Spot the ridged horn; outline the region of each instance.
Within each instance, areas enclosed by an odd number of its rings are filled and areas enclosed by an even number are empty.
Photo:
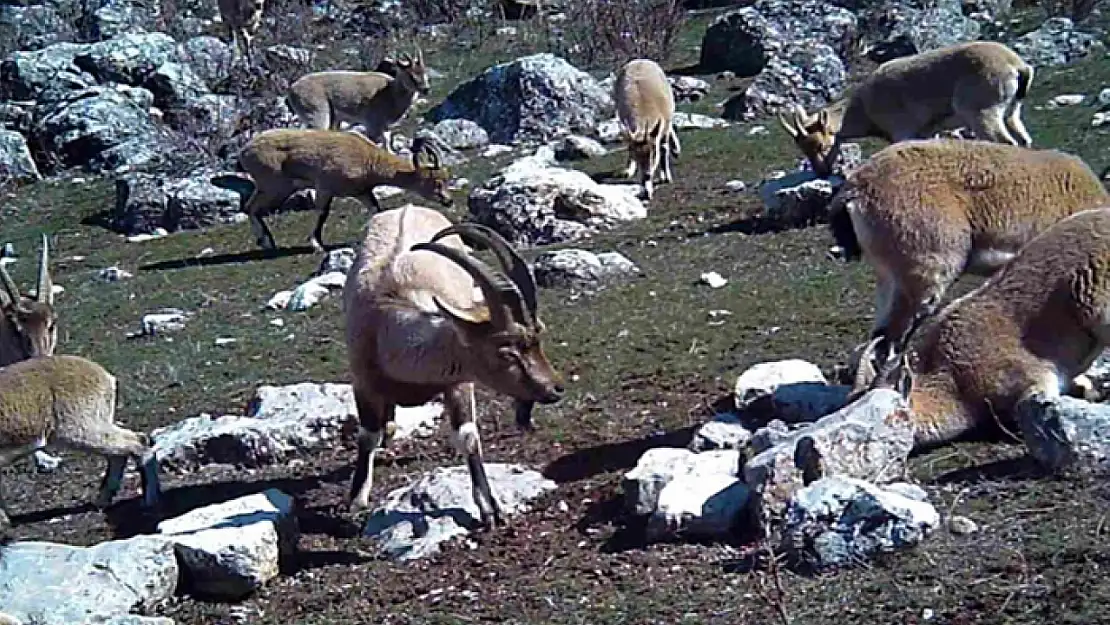
[[[22,300],[19,290],[17,286],[3,264],[0,264],[0,284],[4,288],[0,295],[0,302],[6,306],[19,307]]]
[[[52,280],[49,269],[49,248],[47,234],[42,234],[42,246],[37,283],[37,290],[36,297],[38,301],[49,305],[53,305],[53,297]]]
[[[538,310],[537,289],[534,278],[526,262],[499,233],[485,225],[474,223],[466,223],[449,226],[433,236],[431,240],[435,241],[455,233],[465,240],[481,243],[495,254],[505,273],[516,286],[516,295],[520,297],[523,304],[522,312],[528,312],[527,316],[517,319],[529,326],[535,325]]]
[[[437,253],[451,260],[469,273],[481,289],[490,313],[490,322],[497,328],[509,328],[509,313],[506,309],[503,299],[506,290],[515,288],[507,280],[497,277],[492,269],[479,259],[469,256],[462,250],[433,242],[426,242],[413,245],[411,251],[425,250]],[[437,301],[437,305],[443,310],[443,306]]]

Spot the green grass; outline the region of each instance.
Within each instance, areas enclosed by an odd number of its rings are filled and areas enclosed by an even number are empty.
[[[827,260],[831,238],[822,227],[750,235],[750,219],[761,210],[756,195],[728,192],[724,182],[739,178],[752,186],[772,170],[793,168],[798,156],[777,124],[767,119],[768,135],[748,136],[748,124],[722,130],[685,132],[674,184],[660,186],[646,218],[572,245],[624,253],[645,271],[638,279],[579,297],[558,289],[540,292],[550,358],[572,381],[564,402],[537,410],[538,432],[527,438],[510,431],[507,401],[482,392],[479,403],[488,458],[564,467],[571,475],[538,509],[503,532],[477,538],[477,549],[455,547],[426,563],[409,566],[364,558],[369,543],[335,530],[353,451],[347,442],[301,466],[168,478],[171,494],[207,481],[246,482],[251,488],[276,479],[302,502],[302,557],[297,569],[241,604],[257,623],[322,623],[375,622],[468,623],[483,620],[535,623],[768,623],[778,618],[749,575],[734,572],[735,546],[671,544],[627,547],[616,505],[620,475],[644,447],[673,439],[702,421],[747,365],[773,359],[803,357],[830,372],[867,333],[872,314],[873,280],[867,266]],[[60,350],[99,360],[120,379],[119,421],[145,431],[202,412],[240,412],[258,384],[348,380],[338,297],[303,313],[264,311],[272,293],[295,286],[316,271],[320,258],[309,253],[259,256],[246,224],[224,225],[135,244],[88,222],[115,202],[111,183],[43,182],[20,189],[0,205],[0,241],[11,241],[25,259],[9,268],[20,283],[31,284],[40,232],[51,235],[55,281],[62,285]],[[784,574],[787,610],[796,623],[924,623],[923,610],[933,610],[932,623],[1104,623],[1110,588],[1105,581],[1107,487],[1096,481],[1056,481],[1039,476],[1020,460],[1022,448],[1005,444],[961,444],[913,460],[913,476],[925,485],[939,510],[969,515],[982,531],[962,538],[941,531],[920,548],[853,571],[812,579]],[[1100,57],[1065,69],[1039,71],[1024,116],[1036,143],[1080,154],[1097,170],[1109,164],[1107,131],[1089,128],[1092,105],[1050,110],[1043,105],[1059,92],[1095,94],[1110,81],[1110,64]],[[94,489],[100,464],[69,455],[59,475],[36,475],[20,467],[7,471],[5,485],[30,494],[13,506],[24,511],[79,505]],[[426,43],[427,62],[445,75],[435,82],[429,105],[487,65],[522,55],[523,46],[491,38],[473,53]],[[446,441],[399,444],[398,461],[379,468],[374,499],[424,470],[456,460]],[[16,536],[89,544],[112,533],[99,513],[73,509],[58,523],[34,517],[15,528]],[[330,245],[356,244],[367,217],[362,207],[350,200],[337,202],[324,235]],[[129,339],[143,313],[174,306],[192,313],[185,330],[164,337]],[[158,610],[186,622],[228,622],[232,606],[186,599]],[[316,215],[301,211],[268,217],[280,246],[303,246]],[[672,67],[691,64],[707,15],[702,15],[681,36]],[[707,76],[715,90],[702,102],[679,105],[682,110],[712,112],[734,87]],[[575,164],[591,174],[622,169],[625,154]],[[456,171],[478,185],[495,167],[477,157]],[[134,279],[105,285],[95,272],[111,264],[134,272]],[[728,286],[714,290],[697,282],[710,269],[728,277]],[[709,310],[730,310],[722,325],[710,325]],[[216,337],[236,337],[238,343],[217,348]],[[403,196],[384,203],[388,208],[415,199]],[[466,203],[445,212],[460,220]]]

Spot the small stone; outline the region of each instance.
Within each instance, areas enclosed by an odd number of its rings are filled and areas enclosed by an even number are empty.
[[[1084,94],[1062,94],[1054,97],[1049,101],[1050,106],[1058,107],[1075,106],[1083,103],[1086,97]]]
[[[701,273],[700,279],[702,282],[715,289],[723,287],[728,283],[728,280],[715,271]]]
[[[966,517],[958,515],[954,515],[948,518],[948,528],[950,532],[956,535],[967,535],[978,531],[978,525],[973,521]]]
[[[730,191],[738,193],[743,192],[747,189],[746,183],[741,180],[731,180],[725,183],[725,187]]]

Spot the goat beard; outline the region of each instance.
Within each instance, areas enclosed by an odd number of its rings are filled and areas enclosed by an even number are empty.
[[[516,400],[515,405],[515,420],[518,427],[525,431],[534,431],[535,428],[532,417],[532,413],[535,405],[535,401],[521,400]]]

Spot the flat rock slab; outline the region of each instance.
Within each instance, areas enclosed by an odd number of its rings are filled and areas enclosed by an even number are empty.
[[[159,534],[168,538],[174,545],[182,567],[189,572],[191,590],[209,596],[230,599],[239,599],[251,593],[279,574],[281,562],[292,556],[295,551],[298,534],[293,497],[279,490],[269,489],[263,492],[196,509],[181,516],[163,521],[158,526]]]
[[[173,596],[178,584],[179,568],[172,544],[159,537],[139,536],[126,540],[110,541],[91,547],[81,547],[38,541],[17,542],[6,546],[0,561],[0,604],[5,612],[29,625],[69,625],[104,622],[115,617],[124,618],[133,610],[158,603]]]
[[[907,459],[913,447],[912,413],[900,394],[891,390],[879,389],[870,392],[848,406],[809,425],[790,432],[781,441],[750,459],[744,467],[744,481],[759,494],[766,512],[775,515],[782,512],[786,502],[796,490],[805,484],[807,472],[816,476],[841,475],[881,483],[897,480],[905,473]]]
[[[625,497],[625,506],[634,515],[648,515],[656,511],[662,491],[671,481],[684,476],[695,478],[711,475],[738,477],[740,455],[738,450],[722,449],[696,453],[684,448],[659,447],[646,450],[635,467],[624,475],[622,484]]]
[[[750,499],[750,489],[738,478],[727,474],[713,473],[706,475],[681,475],[667,483],[659,493],[657,506],[648,519],[647,530],[649,538],[657,538],[669,534],[705,537],[709,538],[726,536],[730,533],[746,508]]]
[[[740,421],[736,414],[729,413],[721,413],[714,416],[712,420],[702,425],[695,433],[688,447],[695,452],[699,452],[717,449],[741,449],[748,445],[752,438],[752,433]]]
[[[464,465],[437,468],[409,486],[393,490],[367,521],[363,534],[378,539],[382,552],[394,559],[405,561],[421,558],[438,552],[440,544],[456,536],[464,536],[480,522],[480,513],[474,502],[468,468]],[[556,488],[556,484],[538,472],[519,465],[487,463],[485,467],[492,491],[504,517],[525,512],[529,509],[527,503],[545,492]]]
[[[866,560],[879,553],[911,548],[921,542],[940,522],[940,516],[931,504],[877,486],[866,481],[840,476],[819,479],[796,492],[789,502],[783,531],[784,551],[795,564],[818,569],[849,566]]]
[[[191,470],[203,465],[216,463],[255,467],[281,462],[292,456],[327,446],[345,430],[353,432],[357,429],[357,415],[352,388],[349,384],[305,382],[286,386],[259,386],[246,414],[215,417],[205,414],[185,419],[171,426],[153,430],[154,448],[161,466],[177,470]],[[431,435],[436,431],[438,418],[442,413],[442,403],[430,403],[423,406],[397,409],[395,439]]]
[[[1081,399],[1065,396],[1050,398],[1038,395],[1018,403],[1015,409],[1015,415],[1029,453],[1038,463],[1051,472],[1074,471],[1104,473],[1110,469],[1110,406],[1088,402]]]

